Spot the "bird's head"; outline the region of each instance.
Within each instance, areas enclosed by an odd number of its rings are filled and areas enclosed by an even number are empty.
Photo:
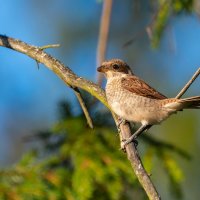
[[[100,72],[104,73],[107,78],[117,76],[121,76],[123,74],[133,74],[129,66],[123,61],[119,59],[113,59],[103,62],[101,66],[97,68],[97,71]]]

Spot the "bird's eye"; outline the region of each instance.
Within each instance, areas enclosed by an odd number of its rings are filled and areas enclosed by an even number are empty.
[[[117,70],[118,68],[119,70],[119,65],[117,64],[113,64],[113,69]]]

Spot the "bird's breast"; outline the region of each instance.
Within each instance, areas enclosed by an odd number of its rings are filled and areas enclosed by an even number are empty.
[[[119,116],[129,121],[138,122],[142,123],[144,121],[148,123],[149,124],[155,124],[159,123],[163,120],[168,117],[168,113],[164,110],[162,108],[158,102],[158,100],[144,97],[131,92],[123,88],[121,84],[121,79],[113,78],[113,80],[108,81],[106,87],[106,95],[108,103],[111,107],[114,112]]]

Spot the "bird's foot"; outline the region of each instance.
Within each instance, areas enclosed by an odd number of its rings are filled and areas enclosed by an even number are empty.
[[[126,122],[126,120],[122,118],[121,119],[120,117],[119,122],[117,125],[118,132],[122,131],[120,129],[120,125],[123,124],[123,126]]]
[[[126,151],[125,148],[126,146],[132,142],[133,142],[136,148],[138,145],[138,140],[137,142],[136,138],[135,138],[129,137],[131,138],[126,139],[128,140],[124,139],[122,140],[120,146],[121,144],[121,150]]]

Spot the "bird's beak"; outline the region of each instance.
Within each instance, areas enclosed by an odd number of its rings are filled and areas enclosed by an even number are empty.
[[[105,71],[105,66],[101,65],[103,66],[98,67],[97,70],[99,72],[100,72],[104,73]]]

